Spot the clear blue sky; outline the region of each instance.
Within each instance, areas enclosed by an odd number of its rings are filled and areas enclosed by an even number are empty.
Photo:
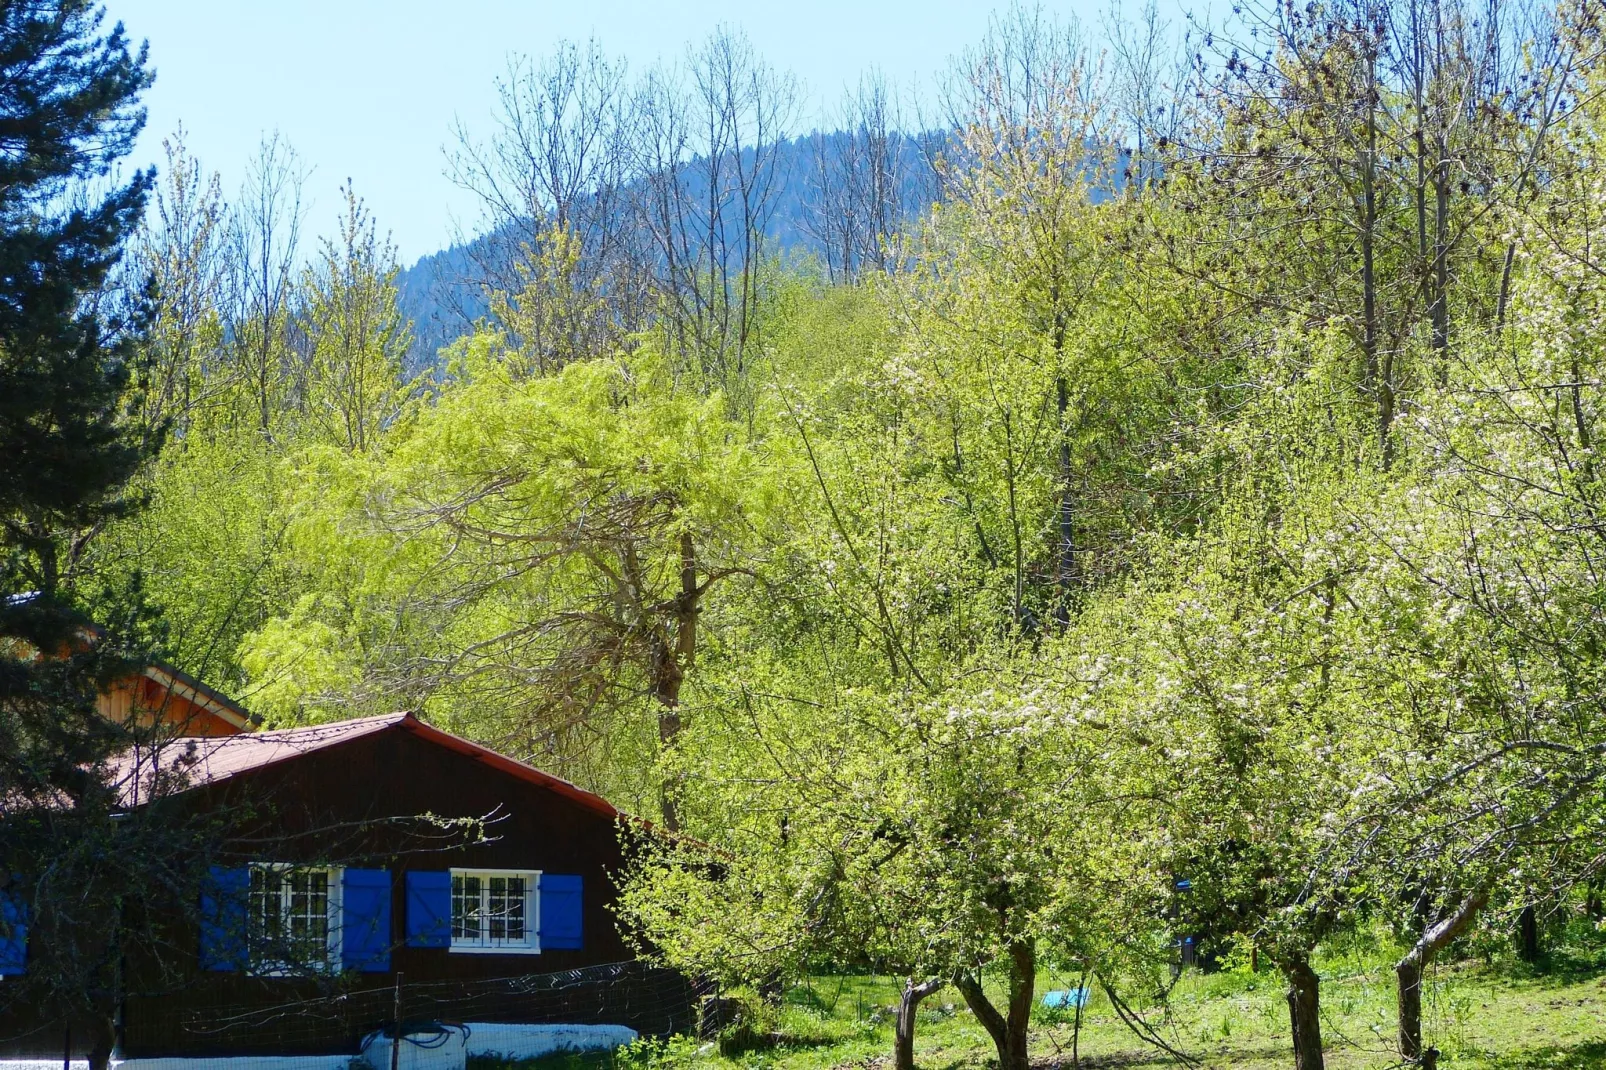
[[[159,161],[162,138],[183,122],[191,150],[222,176],[226,192],[233,191],[264,132],[278,131],[313,170],[306,191],[311,232],[327,231],[337,209],[338,185],[349,177],[396,241],[404,263],[447,244],[457,222],[471,229],[475,202],[444,179],[442,154],[455,118],[488,133],[495,76],[511,53],[543,54],[558,40],[597,37],[607,52],[625,57],[634,71],[678,55],[721,23],[742,28],[763,56],[800,77],[808,93],[805,124],[872,65],[900,83],[929,79],[954,54],[983,36],[993,0],[818,0],[780,4],[764,0],[172,0],[107,0],[109,18],[122,20],[135,39],[148,38],[158,81],[148,97],[149,127],[137,153],[138,163]],[[1044,10],[1080,17],[1091,32],[1108,0],[1043,0]]]

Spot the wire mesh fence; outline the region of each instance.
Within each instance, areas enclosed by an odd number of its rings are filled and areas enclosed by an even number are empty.
[[[412,984],[379,977],[372,986],[340,988],[282,1001],[209,998],[205,991],[185,993],[183,997],[130,997],[123,1006],[119,1052],[124,1059],[258,1057],[359,1055],[367,1041],[396,1034],[398,1021],[404,1037],[437,1033],[441,1024],[478,1026],[480,1048],[489,1043],[486,1025],[620,1026],[644,1037],[696,1032],[701,1001],[712,992],[709,985],[696,983],[677,972],[632,961],[554,972],[485,979],[434,980]],[[230,1065],[250,1070],[254,1062],[271,1070],[260,1058]],[[576,1036],[606,1039],[610,1034],[581,1033]]]

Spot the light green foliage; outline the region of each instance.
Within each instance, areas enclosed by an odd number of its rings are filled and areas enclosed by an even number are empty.
[[[417,387],[402,381],[400,361],[408,330],[395,305],[393,252],[377,240],[373,221],[349,188],[338,240],[324,243],[318,265],[304,272],[297,287],[283,258],[292,175],[273,169],[286,163],[266,148],[248,187],[257,215],[224,204],[217,185],[176,139],[168,145],[169,173],[135,258],[135,271],[154,287],[153,322],[145,341],[156,378],[145,417],[170,429],[171,442],[146,477],[150,508],[108,533],[111,568],[139,570],[167,620],[169,657],[185,669],[278,718],[288,709],[281,686],[245,666],[244,637],[300,603],[324,604],[319,561],[301,558],[289,537],[315,487],[308,488],[305,456],[324,447],[372,451]]]
[[[1474,123],[1440,128],[1451,56],[1418,98],[1372,60],[1375,30],[1326,9],[1276,27],[1267,64],[1206,73],[1171,113],[1169,138],[1127,155],[1105,68],[1075,34],[1018,10],[956,68],[939,203],[885,246],[903,259],[852,284],[829,285],[793,262],[743,263],[739,375],[729,337],[707,353],[675,316],[616,304],[579,229],[548,228],[493,306],[499,320],[449,349],[439,383],[405,384],[391,259],[355,198],[290,310],[202,298],[207,194],[185,170],[158,261],[175,280],[152,337],[182,430],[152,477],[152,509],[115,532],[167,608],[181,662],[233,684],[276,725],[406,708],[574,779],[687,836],[634,839],[619,918],[647,954],[756,994],[829,968],[895,973],[891,998],[929,982],[959,985],[1006,1070],[1024,1066],[1025,1048],[984,1021],[991,1009],[1024,1031],[1042,968],[1099,985],[1103,1029],[1122,1002],[1157,1013],[1179,991],[1183,1042],[1269,1041],[1290,1019],[1268,993],[1286,982],[1318,1023],[1314,962],[1346,1023],[1391,1021],[1376,983],[1360,994],[1338,948],[1385,927],[1425,964],[1468,930],[1487,947],[1521,907],[1561,912],[1599,872],[1606,765],[1606,577],[1600,575],[1602,348],[1598,218],[1605,196],[1595,30],[1570,23],[1550,43],[1570,59],[1524,58],[1526,84],[1581,90],[1568,120],[1482,99]],[[1252,1000],[1248,1023],[1169,975],[1182,936],[1230,965],[1223,998]],[[1470,177],[1462,189],[1419,163],[1451,151]],[[696,1060],[676,1046],[630,1059]],[[1430,1038],[1452,1012],[1429,1000]],[[1440,926],[1468,903],[1467,927]]]
[[[142,417],[152,427],[171,420],[182,434],[193,410],[208,403],[208,393],[218,385],[207,376],[209,358],[220,351],[224,327],[221,305],[222,267],[220,252],[225,221],[220,182],[216,175],[206,176],[199,162],[188,155],[182,129],[163,142],[165,158],[164,180],[155,190],[155,203],[130,254],[127,270],[133,284],[153,290],[152,324],[145,342],[148,378]]]
[[[338,240],[325,240],[316,264],[306,271],[302,286],[307,299],[304,315],[307,347],[303,427],[317,439],[355,452],[375,448],[382,430],[395,419],[410,389],[403,385],[402,358],[410,345],[410,327],[397,306],[395,249],[378,241],[373,219],[349,185],[343,189],[345,204]]]
[[[736,981],[799,973],[810,960],[872,962],[916,976],[943,976],[992,961],[1013,940],[1036,940],[1050,933],[1056,950],[1072,957],[1092,950],[1117,904],[1142,891],[1120,887],[1122,844],[1107,762],[1110,726],[1069,723],[1010,688],[910,708],[860,689],[816,690],[813,706],[762,695],[745,695],[745,716],[705,717],[692,745],[706,758],[692,770],[703,793],[718,793],[720,822],[707,828],[722,856],[712,866],[700,845],[668,846],[626,891],[625,909],[645,938],[668,960]]]
[[[664,363],[649,356],[575,363],[544,379],[516,375],[495,335],[481,335],[457,348],[448,384],[401,415],[378,457],[311,448],[301,455],[291,537],[299,559],[317,563],[313,587],[323,594],[246,639],[246,659],[289,717],[404,705],[639,800],[650,784],[650,761],[623,768],[615,758],[659,702],[672,704],[697,652],[680,649],[675,601],[688,545],[700,595],[748,580],[750,558],[782,504],[781,468],[761,433],[729,422],[722,400],[679,388]]]
[[[300,720],[309,696],[331,696],[351,693],[360,683],[364,666],[356,656],[361,649],[346,641],[346,636],[324,618],[336,615],[321,606],[316,595],[302,595],[287,615],[273,617],[246,638],[241,668],[254,683],[251,691],[253,709],[275,724],[293,724]]]
[[[139,516],[110,530],[106,554],[116,566],[141,572],[155,602],[162,607],[168,634],[168,655],[180,666],[239,697],[250,708],[254,703],[254,685],[241,670],[238,646],[243,636],[303,592],[301,563],[287,551],[287,513],[295,491],[289,474],[252,432],[189,433],[167,448],[150,476],[150,505]]]

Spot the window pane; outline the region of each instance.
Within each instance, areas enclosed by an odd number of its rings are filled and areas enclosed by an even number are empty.
[[[501,941],[506,939],[506,889],[507,881],[505,877],[494,876],[489,879],[489,935],[493,941]]]
[[[520,942],[525,941],[525,882],[523,877],[509,877],[507,883],[506,932],[508,940]]]
[[[524,912],[525,880],[521,877],[507,877],[497,876],[488,878],[488,918],[490,937],[493,942],[523,942],[525,938]]]
[[[328,934],[328,873],[322,870],[293,871],[288,877],[288,909],[290,949],[297,959],[309,963],[322,961],[326,957]]]
[[[273,970],[318,968],[328,964],[330,880],[328,871],[320,869],[289,869],[273,866],[253,866],[250,872],[249,898],[250,908],[250,952],[255,967]]]
[[[530,935],[527,898],[532,890],[527,876],[486,872],[477,874],[453,873],[451,885],[452,905],[452,941],[455,946],[491,947],[528,947]]]
[[[249,944],[253,958],[275,957],[277,946],[282,940],[283,921],[282,874],[276,869],[253,867],[250,871],[250,887],[249,891],[250,909]]]
[[[481,878],[469,875],[454,875],[452,881],[452,939],[476,942],[482,937]]]

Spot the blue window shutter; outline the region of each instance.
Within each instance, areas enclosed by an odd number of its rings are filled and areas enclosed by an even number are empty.
[[[451,877],[448,871],[410,871],[406,875],[406,944],[412,947],[446,948],[450,946],[451,898]]]
[[[343,871],[341,894],[341,963],[344,968],[368,972],[387,972],[390,967],[391,933],[391,876],[387,870],[354,869],[348,868]]]
[[[580,949],[582,945],[582,877],[578,875],[544,874],[540,876],[539,892],[540,896],[539,911],[540,943],[542,950]]]
[[[22,974],[26,971],[26,943],[27,929],[25,904],[19,899],[8,893],[0,892],[0,976],[10,976]]]
[[[213,866],[201,898],[200,923],[200,964],[202,969],[214,971],[238,971],[246,969],[248,962],[247,943],[249,870],[244,868],[228,868]]]

